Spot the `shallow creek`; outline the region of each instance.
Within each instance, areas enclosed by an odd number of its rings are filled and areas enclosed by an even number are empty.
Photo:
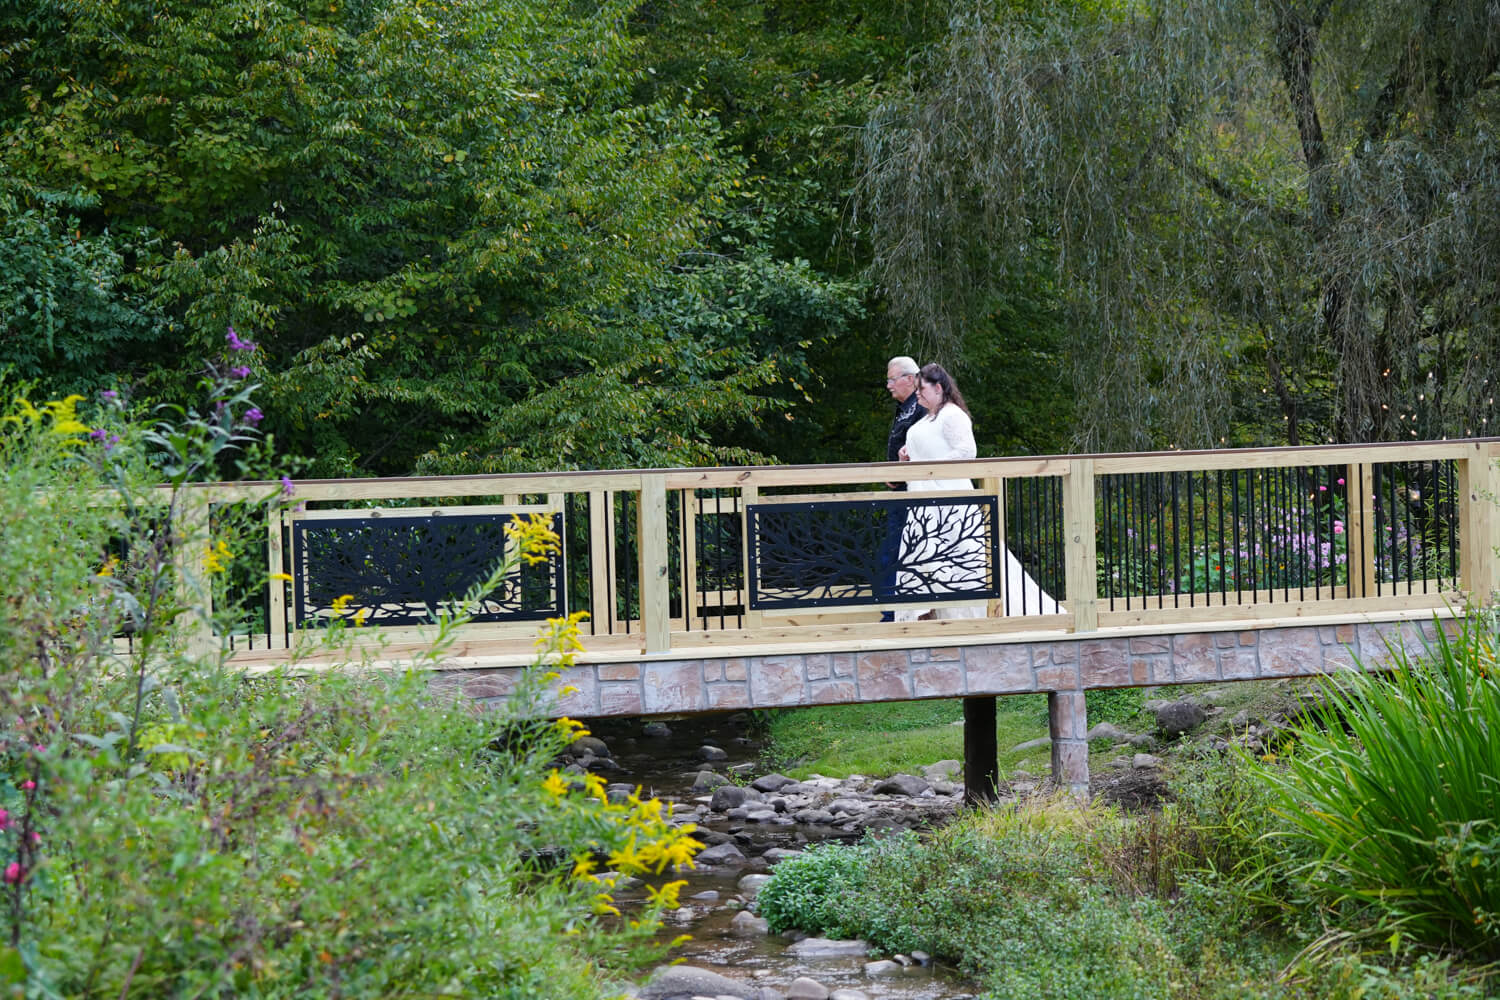
[[[662,882],[680,878],[688,881],[679,896],[683,906],[664,927],[665,935],[690,934],[692,939],[671,953],[686,965],[706,969],[757,987],[767,987],[784,994],[794,981],[805,976],[833,990],[857,990],[873,1000],[957,1000],[975,995],[978,986],[942,965],[911,965],[892,975],[869,976],[865,964],[891,955],[803,958],[787,951],[792,938],[775,935],[737,936],[730,922],[743,909],[734,902],[747,896],[737,885],[743,876],[771,870],[762,853],[769,849],[800,850],[830,839],[849,840],[849,833],[792,822],[778,825],[730,820],[713,813],[696,821],[701,828],[730,835],[750,861],[744,868],[704,867],[661,878]],[[759,746],[743,734],[740,716],[666,720],[671,735],[647,735],[642,719],[594,720],[591,728],[608,746],[617,769],[599,769],[608,782],[639,785],[645,793],[676,803],[676,815],[691,816],[695,807],[707,803],[710,793],[692,788],[699,770],[742,773],[747,780],[764,771],[757,765]],[[645,886],[617,891],[616,900],[626,907],[643,899]],[[724,749],[727,759],[706,763],[700,749],[706,744]]]

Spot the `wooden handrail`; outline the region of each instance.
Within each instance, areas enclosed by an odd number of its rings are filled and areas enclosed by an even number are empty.
[[[877,486],[890,480],[967,479],[981,483],[979,494],[1005,496],[1006,481],[1046,477],[1061,483],[1065,617],[1052,616],[1058,626],[1083,634],[1100,628],[1098,489],[1101,477],[1167,473],[1342,467],[1348,480],[1346,580],[1334,598],[1363,611],[1389,604],[1393,612],[1409,613],[1414,605],[1452,600],[1452,590],[1429,596],[1384,596],[1375,578],[1375,504],[1355,483],[1369,483],[1374,468],[1391,463],[1452,462],[1458,473],[1460,590],[1471,603],[1486,603],[1500,593],[1500,515],[1495,508],[1500,482],[1494,463],[1500,452],[1500,437],[1452,441],[978,459],[946,462],[587,471],[341,480],[304,480],[293,483],[295,501],[357,505],[382,501],[502,497],[507,509],[536,494],[549,494],[551,509],[562,509],[564,493],[591,496],[587,518],[596,635],[612,635],[619,624],[649,655],[670,653],[674,635],[695,634],[690,590],[696,594],[699,551],[696,521],[684,520],[692,536],[675,549],[668,517],[673,493],[693,502],[697,490],[729,491],[732,503],[718,515],[735,517],[747,531],[746,503],[778,501],[776,490],[803,490],[785,496],[791,504],[840,493],[840,487]],[[638,498],[636,516],[635,603],[617,610],[611,595],[615,581],[601,563],[615,559],[614,502],[631,493]],[[204,533],[207,504],[263,499],[282,490],[280,481],[192,485],[179,508],[183,528]],[[742,590],[742,610],[726,632],[787,636],[787,629],[816,630],[817,611],[792,616],[754,611]],[[264,641],[295,641],[286,628],[283,594],[273,589],[266,602],[274,623]],[[1254,602],[1238,605],[1221,594],[1213,614],[1220,620],[1242,606],[1248,619],[1268,613]],[[281,520],[268,524],[269,565],[281,565]],[[196,583],[203,574],[188,558],[180,568],[182,581]],[[847,624],[854,607],[830,607],[827,621]],[[1147,619],[1171,624],[1171,610],[1152,610]],[[678,616],[671,615],[673,585],[684,595]],[[949,632],[968,634],[974,627],[951,624]],[[1324,582],[1313,586],[1316,602],[1323,602]],[[1299,603],[1293,614],[1306,614],[1314,601]],[[1106,612],[1110,623],[1123,620],[1119,611]],[[678,560],[678,579],[670,577],[673,558]],[[1183,621],[1203,613],[1193,608]],[[859,495],[845,488],[846,501]]]

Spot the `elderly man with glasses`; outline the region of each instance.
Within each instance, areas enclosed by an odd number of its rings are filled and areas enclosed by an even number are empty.
[[[887,440],[887,461],[898,461],[910,427],[925,414],[917,395],[919,366],[912,357],[898,356],[888,361],[885,387],[898,404]],[[877,597],[889,595],[894,588],[896,577],[896,564],[899,558],[901,532],[905,519],[895,516],[888,526],[887,537],[879,554],[879,574],[876,584]],[[890,482],[886,485],[893,490],[906,490],[906,482]],[[881,621],[890,621],[894,618],[890,611],[882,612]]]

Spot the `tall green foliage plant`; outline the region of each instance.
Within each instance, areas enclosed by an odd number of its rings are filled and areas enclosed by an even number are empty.
[[[1424,945],[1457,948],[1484,958],[1500,958],[1500,680],[1496,674],[1495,632],[1486,619],[1477,615],[1452,639],[1441,632],[1429,651],[1418,656],[1396,648],[1388,672],[1341,676],[1326,683],[1322,705],[1296,730],[1297,749],[1281,762],[1264,765],[1263,774],[1275,789],[1285,836],[1315,851],[1314,861],[1298,863],[1299,874],[1328,906],[1367,908],[1377,916],[1371,927],[1397,944],[1405,937]]]

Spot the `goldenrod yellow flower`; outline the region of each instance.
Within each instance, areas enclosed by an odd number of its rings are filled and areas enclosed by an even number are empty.
[[[513,517],[505,525],[505,532],[509,538],[516,542],[522,556],[531,564],[546,562],[550,555],[560,551],[560,539],[551,527],[551,518],[542,514],[533,514],[526,520]]]
[[[665,884],[659,888],[647,887],[647,891],[650,902],[659,905],[665,909],[677,909],[680,904],[678,897],[681,889],[687,884],[686,880],[676,880]]]
[[[224,541],[221,539],[206,551],[204,558],[204,567],[208,573],[217,574],[225,572],[234,555]]]
[[[347,606],[354,598],[352,594],[343,594],[336,598],[332,603],[330,609],[333,615],[338,616],[342,616]]]
[[[612,897],[607,893],[601,893],[594,897],[593,912],[600,915],[609,915],[620,916],[620,911],[613,904]]]
[[[573,740],[589,735],[589,730],[579,721],[566,716],[561,716],[553,724],[566,739]]]
[[[609,868],[628,873],[642,872],[647,870],[647,866],[636,849],[636,837],[632,834],[625,845],[611,853],[608,860]]]
[[[569,790],[569,785],[561,776],[554,768],[543,782],[543,788],[555,799],[560,799],[567,795]]]
[[[606,782],[599,774],[588,772],[583,775],[583,781],[585,793],[603,801],[607,800]]]
[[[573,878],[594,881],[599,881],[592,873],[598,865],[590,855],[577,855],[571,874]]]

